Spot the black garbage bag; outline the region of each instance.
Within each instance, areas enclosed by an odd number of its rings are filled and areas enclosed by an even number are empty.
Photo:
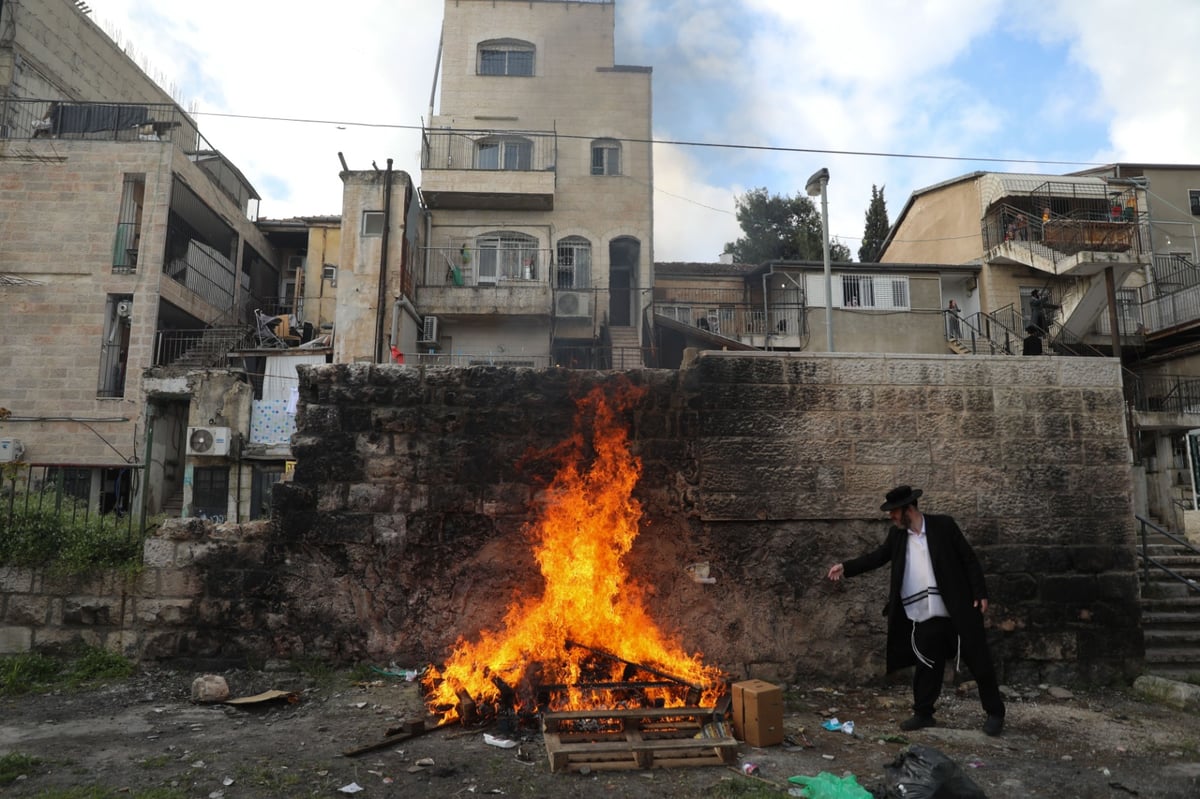
[[[935,749],[917,744],[912,744],[900,752],[892,763],[884,767],[886,792],[885,799],[988,799],[980,787],[964,773],[959,765],[946,755]]]

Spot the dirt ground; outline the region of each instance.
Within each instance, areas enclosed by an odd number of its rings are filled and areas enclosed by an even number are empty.
[[[224,671],[234,698],[274,689],[298,692],[300,701],[248,707],[194,704],[190,699],[191,682],[199,673],[146,668],[133,678],[85,690],[0,699],[0,756],[15,752],[39,759],[26,775],[0,789],[0,796],[35,797],[68,787],[95,786],[125,793],[162,789],[165,796],[220,798],[321,796],[400,797],[491,795],[551,797],[787,796],[789,775],[854,774],[865,788],[882,791],[884,769],[909,742],[925,744],[950,756],[991,797],[1200,797],[1200,718],[1116,690],[1086,691],[1047,686],[1007,686],[1009,719],[1003,736],[988,739],[979,729],[983,719],[975,696],[944,695],[937,727],[901,736],[896,724],[908,715],[909,697],[905,685],[858,688],[815,684],[791,686],[785,695],[785,726],[794,745],[755,748],[741,743],[735,764],[646,769],[551,772],[541,732],[521,731],[519,747],[505,750],[484,741],[499,730],[470,730],[454,725],[353,757],[344,752],[378,742],[403,721],[425,717],[416,684],[390,678],[356,684],[345,674],[304,676],[296,672]],[[855,724],[853,736],[820,726],[830,715]],[[759,777],[746,777],[739,768],[745,761],[758,764]]]

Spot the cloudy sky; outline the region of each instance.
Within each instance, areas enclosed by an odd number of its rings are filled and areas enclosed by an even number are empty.
[[[655,259],[712,261],[739,232],[734,213],[735,196],[759,185],[781,195],[802,192],[808,176],[823,166],[832,173],[828,190],[831,234],[857,253],[872,185],[884,186],[891,221],[914,190],[973,170],[1064,172],[1111,161],[1200,164],[1200,2],[1189,0],[917,0],[617,0],[617,63],[653,66],[655,161]],[[419,183],[419,125],[428,112],[442,8],[442,0],[345,0],[333,5],[305,0],[217,0],[186,4],[144,0],[88,0],[95,19],[186,108],[195,111],[205,137],[239,166],[263,196],[259,215],[271,218],[340,212],[339,151],[356,170],[391,159]]]

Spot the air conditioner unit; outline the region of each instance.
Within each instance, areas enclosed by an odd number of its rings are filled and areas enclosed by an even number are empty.
[[[22,459],[24,452],[24,445],[19,439],[6,438],[0,440],[0,463],[18,462]]]
[[[576,292],[564,291],[557,294],[555,302],[556,315],[562,317],[590,317],[590,294],[583,292]]]
[[[425,344],[435,344],[439,341],[438,318],[435,316],[425,316],[423,320],[423,325],[421,335],[418,343]]]
[[[230,453],[231,435],[230,427],[189,427],[187,439],[187,455],[198,456],[226,456]]]

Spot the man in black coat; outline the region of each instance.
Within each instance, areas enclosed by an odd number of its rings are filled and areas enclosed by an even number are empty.
[[[946,659],[960,659],[967,665],[978,686],[981,703],[987,715],[982,731],[995,736],[1003,730],[1005,709],[982,623],[988,604],[986,584],[977,556],[952,517],[943,515],[925,515],[917,509],[922,490],[902,485],[888,492],[880,510],[888,513],[893,525],[881,546],[855,559],[832,565],[827,576],[833,582],[891,564],[889,598],[884,613],[888,617],[887,672],[913,665],[914,715],[899,725],[906,732],[935,725],[934,711],[942,686]]]

